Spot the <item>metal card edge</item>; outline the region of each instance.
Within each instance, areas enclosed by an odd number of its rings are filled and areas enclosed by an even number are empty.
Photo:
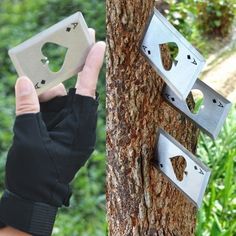
[[[9,53],[16,53],[20,52],[26,48],[27,48],[29,43],[40,43],[44,37],[48,37],[48,35],[51,35],[55,33],[61,25],[66,23],[67,22],[69,23],[73,18],[77,17],[80,23],[85,21],[81,12],[77,12],[72,15],[67,17],[60,21],[37,33],[33,36],[27,39],[21,43],[17,45],[9,50]],[[83,26],[88,28],[87,25],[82,23]],[[89,34],[85,35],[88,36]],[[86,32],[84,31],[83,31],[84,33]]]
[[[159,128],[160,132],[160,134],[164,135],[166,137],[175,145],[180,149],[195,162],[204,169],[205,172],[210,172],[210,169],[206,166],[205,166],[203,162],[193,154],[180,143],[173,137],[161,128]]]
[[[190,152],[182,145],[170,135],[165,131],[161,128],[158,129],[157,137],[157,141],[155,147],[155,161],[156,161],[155,165],[162,174],[168,179],[169,179],[172,184],[185,196],[199,209],[201,206],[205,191],[206,191],[207,185],[208,184],[211,173],[211,170],[201,162],[201,160],[196,157]],[[202,168],[205,172],[206,177],[204,178],[204,182],[202,186],[203,186],[203,190],[200,191],[198,198],[196,202],[175,183],[168,175],[166,175],[164,171],[159,167],[158,163],[159,161],[157,155],[157,143],[159,139],[161,134],[168,138],[171,142],[179,148],[188,156]]]

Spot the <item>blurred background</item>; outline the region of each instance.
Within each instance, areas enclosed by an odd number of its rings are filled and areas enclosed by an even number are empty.
[[[174,26],[197,48],[206,59],[207,62],[203,72],[200,77],[207,84],[227,98],[233,103],[230,113],[220,134],[216,140],[212,141],[208,136],[201,133],[198,142],[197,155],[212,171],[211,177],[205,195],[203,204],[198,214],[196,236],[231,236],[236,235],[236,135],[236,109],[235,105],[236,99],[236,6],[236,0],[171,0],[169,1],[158,1],[158,6]],[[195,99],[195,106],[194,113],[198,112],[204,99],[203,94],[199,91],[192,91]]]
[[[105,2],[101,0],[93,0],[89,1],[77,0],[39,0],[35,1],[31,0],[1,0],[0,3],[0,100],[0,191],[3,192],[4,182],[4,168],[7,151],[11,143],[12,135],[12,127],[15,115],[14,112],[14,86],[17,76],[14,68],[7,53],[9,49],[20,43],[77,11],[81,11],[89,27],[96,29],[96,34],[97,40],[105,40]],[[99,117],[97,130],[98,134],[96,149],[91,159],[87,162],[86,167],[82,168],[73,183],[74,194],[71,200],[71,207],[68,209],[61,209],[56,222],[53,235],[64,236],[82,236],[89,235],[104,236],[106,231],[105,202],[105,104],[105,65],[100,76],[98,90],[100,94]],[[65,50],[58,48],[53,45],[48,44],[48,48],[42,48],[48,52],[48,56],[52,69],[57,70],[64,60],[64,56]],[[76,77],[65,83],[67,88],[75,85]]]
[[[105,0],[93,0],[89,1],[81,0],[0,0],[0,133],[0,193],[4,187],[4,168],[7,151],[11,143],[12,135],[12,127],[14,119],[14,85],[17,77],[13,66],[7,54],[8,50],[44,29],[77,11],[82,12],[89,27],[96,29],[97,35],[97,40],[105,40]],[[204,56],[207,60],[207,64],[200,78],[228,98],[235,104],[236,98],[236,25],[235,21],[236,5],[236,0],[207,0],[203,1],[197,0],[158,1],[159,7],[170,21]],[[236,235],[236,182],[235,173],[236,151],[236,108],[234,104],[224,127],[217,140],[213,141],[205,135],[200,135],[198,147],[198,157],[212,169],[212,176],[206,192],[203,205],[198,214],[197,228],[196,235],[231,236]],[[100,99],[97,146],[93,156],[81,170],[73,183],[74,192],[70,209],[61,209],[56,221],[53,235],[62,236],[68,235],[73,236],[106,236],[105,191],[105,69],[103,68],[99,82],[98,90],[100,94]],[[53,61],[52,67],[57,69],[62,62],[63,50],[51,47],[48,52]],[[75,77],[65,83],[67,88],[75,85]]]

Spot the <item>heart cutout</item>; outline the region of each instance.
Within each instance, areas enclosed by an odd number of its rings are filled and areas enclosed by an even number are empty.
[[[176,58],[179,52],[179,49],[176,43],[172,42],[167,42],[169,43],[161,44],[159,45],[160,49],[161,57],[163,66],[165,70],[170,71],[173,66],[177,66],[178,62],[178,60],[176,60]],[[168,49],[172,62],[171,64],[167,63],[167,59],[166,55]]]
[[[189,94],[186,99],[186,103],[190,111],[194,114],[198,114],[200,111],[200,110],[204,108],[204,95],[200,90],[196,89],[192,89],[190,93]]]
[[[175,156],[170,158],[174,172],[176,177],[179,181],[183,181],[184,177],[184,173],[185,175],[189,174],[185,171],[187,164],[187,163],[184,157],[182,156]]]
[[[62,67],[64,63],[65,58],[68,48],[67,48],[55,43],[46,43],[42,48],[42,53],[45,57],[41,59],[42,64],[47,65],[48,65],[49,68],[51,72],[58,72]]]

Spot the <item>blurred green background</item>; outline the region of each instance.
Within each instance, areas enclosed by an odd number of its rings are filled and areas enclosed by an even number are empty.
[[[14,85],[17,77],[13,66],[7,54],[8,50],[44,29],[77,11],[82,11],[88,25],[96,29],[97,40],[105,40],[105,1],[99,0],[86,1],[82,0],[0,0],[0,7],[0,122],[0,192],[4,187],[4,169],[6,154],[12,140],[12,126],[14,119]],[[220,135],[216,141],[212,141],[206,136],[201,134],[198,147],[198,155],[212,170],[212,176],[204,199],[204,203],[199,213],[196,236],[207,235],[221,235],[234,236],[236,231],[236,199],[235,195],[236,189],[235,168],[236,146],[236,110],[234,106]],[[93,156],[79,173],[73,183],[74,192],[70,209],[61,209],[56,222],[53,235],[63,236],[67,235],[76,236],[106,235],[105,196],[105,71],[104,66],[99,81],[100,101],[98,127],[98,137],[96,149]],[[160,6],[167,14],[168,19],[195,45],[206,58],[218,51],[222,46],[231,42],[234,23],[235,7],[235,0],[220,0],[207,1],[185,0],[183,1],[162,1]],[[58,62],[62,51],[53,49],[50,54]],[[66,82],[67,88],[75,84],[75,78]],[[234,45],[230,51],[236,51]],[[59,65],[54,64],[55,68]]]
[[[97,40],[105,40],[105,2],[100,0],[83,1],[79,0],[39,0],[35,1],[31,0],[0,0],[0,76],[1,80],[0,87],[0,183],[0,190],[3,190],[4,163],[7,151],[11,143],[12,133],[12,126],[14,118],[14,85],[17,77],[16,73],[7,53],[8,50],[44,29],[54,24],[77,11],[81,11],[89,27],[96,29],[96,36]],[[100,75],[98,89],[100,96],[99,117],[97,130],[98,134],[96,149],[93,156],[81,170],[73,183],[74,194],[71,200],[71,205],[69,209],[61,209],[54,228],[54,235],[58,235],[62,236],[69,235],[73,236],[80,235],[93,235],[104,236],[106,231],[105,202],[105,104],[105,65]],[[59,54],[64,50],[56,50],[56,48],[51,48],[54,50],[49,51],[51,58],[60,64],[61,55]],[[66,82],[66,87],[68,88],[75,85],[75,78]],[[53,64],[57,68],[57,63]]]

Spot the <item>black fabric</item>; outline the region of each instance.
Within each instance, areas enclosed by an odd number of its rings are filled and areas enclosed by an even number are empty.
[[[12,193],[7,190],[6,189],[1,199],[0,210],[0,216],[8,226],[9,224],[15,228],[25,231],[34,235],[49,235],[51,234],[57,211],[57,207],[54,207],[47,204],[35,202],[31,202],[23,199]],[[22,218],[22,211],[25,214]]]
[[[75,94],[75,89],[71,89],[68,95],[63,97],[57,97],[48,102],[41,103],[41,112],[36,114],[26,114],[16,117],[14,128],[14,136],[13,143],[8,154],[6,166],[6,177],[5,179],[6,189],[20,198],[32,204],[36,203],[43,203],[55,207],[68,206],[71,193],[69,185],[76,173],[85,163],[93,151],[95,146],[98,99],[94,100],[93,98]],[[4,203],[4,196],[0,202],[0,221],[5,224],[3,215],[6,214],[7,209],[3,207]],[[13,214],[9,219],[12,217],[12,222],[16,221],[15,217]],[[21,217],[28,218],[23,211]],[[13,226],[9,220],[7,224]],[[23,231],[29,232],[27,228]],[[14,208],[14,203],[11,207]]]

